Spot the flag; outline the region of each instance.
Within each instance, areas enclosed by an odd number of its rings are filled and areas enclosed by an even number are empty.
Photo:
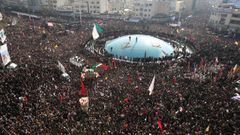
[[[83,97],[79,99],[79,102],[83,111],[87,112],[89,107],[89,98],[87,97]]]
[[[176,82],[176,78],[177,77],[173,76],[173,80],[172,80],[174,85],[176,85],[177,81]]]
[[[205,132],[209,132],[210,125],[209,127],[209,124],[205,130]]]
[[[9,69],[13,69],[17,67],[17,64],[13,63],[10,64],[6,67]]]
[[[128,75],[128,83],[130,84],[132,81],[132,77],[129,73]]]
[[[4,20],[3,19],[3,17],[1,13],[0,14],[0,21]]]
[[[240,101],[240,96],[238,95],[234,96],[230,99],[232,99],[238,101]]]
[[[13,26],[17,24],[17,18],[14,17],[11,24]]]
[[[4,43],[6,39],[6,35],[5,34],[4,29],[1,29],[0,34],[1,42]]]
[[[57,67],[58,67],[61,72],[62,70],[62,73],[66,73],[65,67],[62,65],[60,61],[58,61],[58,63]]]
[[[127,121],[126,120],[123,124],[123,128],[127,129],[129,126]]]
[[[80,81],[81,85],[81,89],[79,95],[84,96],[82,95],[86,95],[86,92],[84,84],[81,79]]]
[[[151,95],[153,91],[154,87],[155,79],[155,74],[154,76],[148,90],[149,91],[149,95]]]
[[[115,58],[112,58],[112,67],[114,68],[118,68],[116,66],[116,62]]]
[[[124,101],[125,103],[129,103],[129,99],[127,98],[125,98]]]
[[[54,26],[53,23],[49,22],[47,24],[48,27],[53,27]]]
[[[99,34],[97,30],[95,23],[93,28],[92,35],[94,40],[95,40],[99,38]]]
[[[219,62],[218,57],[215,57],[215,63],[214,61],[215,66],[217,66]]]
[[[98,63],[100,64],[96,64],[92,66],[93,71],[94,70],[99,67],[100,68],[105,69],[103,70],[108,70],[109,67],[106,65],[102,63]]]
[[[60,95],[59,99],[60,97],[60,103],[62,103],[64,99],[64,96],[62,95]]]
[[[97,32],[102,33],[103,31],[102,27],[97,23],[96,24],[95,23]]]
[[[5,45],[0,46],[0,53],[2,60],[4,66],[5,66],[11,61],[7,46],[7,44],[3,44]]]
[[[85,79],[86,73],[81,73],[81,78],[84,79]]]
[[[163,129],[161,121],[161,120],[158,116],[157,125],[158,123],[158,127],[162,132]]]

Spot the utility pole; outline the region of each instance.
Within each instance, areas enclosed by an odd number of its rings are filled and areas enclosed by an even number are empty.
[[[80,23],[82,27],[82,0],[80,0],[79,10],[80,16]]]

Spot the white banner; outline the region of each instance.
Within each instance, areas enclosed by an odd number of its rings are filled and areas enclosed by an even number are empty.
[[[83,111],[87,112],[89,107],[89,98],[87,97],[83,97],[79,99],[79,102]]]
[[[7,46],[7,44],[3,44],[5,45],[0,46],[0,53],[2,60],[3,65],[5,66],[11,61]]]
[[[0,14],[0,21],[4,20],[3,19],[3,17],[1,13]]]
[[[61,63],[62,62],[58,61],[58,66],[56,67],[58,67],[61,72],[62,70],[62,73],[66,73],[66,69],[65,68]]]
[[[1,41],[3,44],[6,39],[6,36],[3,29],[1,29],[0,34]]]
[[[92,36],[94,40],[98,39],[99,37],[98,31],[97,31],[95,23],[94,25],[92,33]]]
[[[15,16],[12,20],[12,21],[11,25],[14,26],[17,24],[17,18]]]

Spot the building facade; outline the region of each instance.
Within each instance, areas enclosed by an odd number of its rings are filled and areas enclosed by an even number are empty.
[[[75,14],[98,14],[107,12],[108,10],[109,5],[108,4],[108,0],[75,0],[73,4],[73,10]]]
[[[212,8],[211,17],[210,15],[209,24],[210,26],[219,31],[229,31],[240,32],[240,6],[237,5],[237,3],[222,3],[217,6]]]
[[[149,19],[158,14],[163,14],[167,15],[174,11],[175,11],[176,5],[176,0],[134,0],[133,3],[133,11],[135,12],[135,16],[144,19]]]

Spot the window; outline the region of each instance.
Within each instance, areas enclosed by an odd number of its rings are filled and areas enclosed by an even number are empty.
[[[240,14],[232,14],[232,17],[240,18]]]
[[[219,23],[221,24],[225,24],[225,19],[223,18],[222,17]]]
[[[240,21],[236,20],[230,20],[231,25],[232,24],[236,24],[239,25],[240,23]]]

